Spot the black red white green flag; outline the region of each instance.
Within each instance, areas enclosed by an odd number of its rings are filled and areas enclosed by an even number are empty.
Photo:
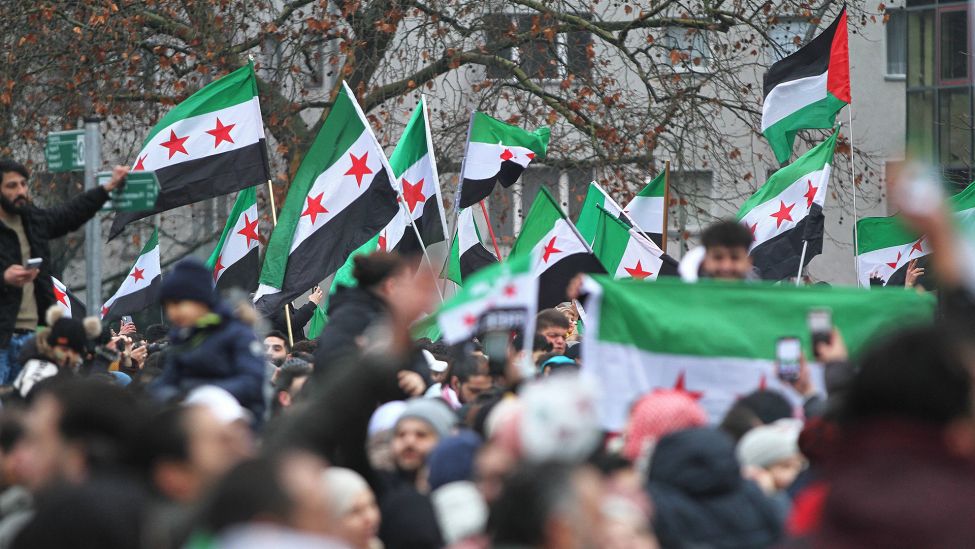
[[[533,272],[539,279],[539,309],[549,308],[568,300],[566,292],[569,283],[578,273],[606,273],[605,269],[578,231],[544,187],[539,191],[525,220],[522,229],[511,251],[511,257],[531,254],[533,259]]]
[[[648,183],[623,209],[624,214],[658,246],[662,246],[662,238],[664,230],[664,205],[667,183],[667,172],[665,171],[659,174]]]
[[[155,209],[141,212],[119,212],[114,219],[109,238],[115,238],[128,223],[170,209],[230,193],[266,182],[269,178],[265,138],[254,68],[249,64],[204,87],[169,111],[148,134],[132,168],[136,171],[155,171],[161,186]]]
[[[261,246],[259,230],[259,217],[256,198],[256,189],[252,187],[238,191],[237,197],[219,241],[207,263],[212,270],[216,287],[221,290],[236,288],[252,293],[257,287],[260,268],[260,252]]]
[[[160,252],[158,238],[158,230],[154,230],[150,239],[146,242],[133,266],[114,295],[105,302],[101,310],[101,318],[106,319],[117,318],[122,316],[135,314],[158,302],[161,280]]]
[[[659,275],[676,276],[678,262],[666,254],[658,247],[635,229],[629,226],[607,209],[599,208],[600,215],[592,247],[595,254],[611,276],[616,279],[632,278],[642,280],[656,280]]]
[[[576,226],[585,241],[590,244],[593,242],[600,219],[604,211],[616,216],[621,215],[622,211],[604,189],[597,182],[593,181],[589,184],[586,196],[576,221]]]
[[[468,207],[489,196],[499,181],[504,188],[513,185],[531,162],[545,157],[550,136],[550,128],[542,127],[531,132],[505,123],[479,112],[475,112],[472,117],[463,168],[458,209]]]
[[[323,126],[301,164],[290,188],[276,226],[270,237],[255,300],[260,311],[270,311],[282,307],[335,272],[346,260],[351,253],[377,235],[390,221],[398,210],[397,193],[392,185],[393,177],[385,156],[351,90],[343,83]]]
[[[498,262],[498,258],[483,245],[475,220],[473,208],[463,208],[459,214],[456,234],[450,250],[445,278],[454,282],[459,285],[463,285],[465,280],[473,274],[485,267]]]
[[[823,207],[826,196],[837,136],[835,131],[832,136],[789,165],[775,172],[766,183],[743,204],[737,216],[738,221],[749,227],[754,239],[750,253],[762,279],[781,280],[798,273],[804,242],[808,242],[803,266],[822,251],[822,242],[824,231]]]
[[[82,318],[86,316],[87,312],[85,305],[59,280],[52,276],[51,278],[55,300],[63,312],[65,318]]]
[[[851,101],[847,23],[847,13],[845,7],[830,26],[808,44],[794,53],[772,65],[764,78],[764,94],[762,118],[762,130],[780,164],[787,162],[791,156],[796,133],[802,129],[828,129],[834,126],[836,113]]]

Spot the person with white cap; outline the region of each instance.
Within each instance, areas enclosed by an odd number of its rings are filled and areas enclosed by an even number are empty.
[[[408,401],[396,423],[392,443],[392,450],[396,472],[386,476],[388,488],[397,488],[405,485],[417,486],[419,473],[425,465],[428,456],[441,439],[451,434],[457,422],[457,417],[445,403],[437,399],[420,398]]]
[[[742,466],[746,468],[746,473],[755,479],[764,490],[771,495],[782,493],[793,483],[806,464],[798,446],[798,438],[803,425],[801,420],[786,418],[767,425],[757,427],[747,432],[737,444],[737,455]]]
[[[377,537],[380,521],[380,512],[373,492],[363,477],[354,471],[339,467],[330,467],[324,471],[322,478],[328,501],[331,522],[334,535],[354,549],[379,549],[384,546]]]
[[[406,406],[406,401],[396,400],[384,404],[377,408],[369,420],[367,434],[367,448],[369,463],[373,470],[391,472],[395,471],[395,465],[392,454],[391,444],[396,424]]]

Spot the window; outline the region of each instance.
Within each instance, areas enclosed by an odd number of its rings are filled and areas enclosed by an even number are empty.
[[[907,81],[909,86],[927,86],[933,84],[934,53],[934,11],[910,12],[908,20],[908,44],[909,44]]]
[[[765,49],[765,54],[769,64],[776,62],[795,52],[805,43],[806,35],[810,27],[809,18],[797,17],[781,17],[769,27],[768,34],[771,41]]]
[[[887,14],[886,31],[886,72],[887,76],[904,77],[906,73],[906,16],[904,10],[888,10]]]
[[[697,28],[673,27],[668,27],[659,42],[667,53],[669,62],[677,72],[702,72],[707,71],[710,64],[710,49],[705,31]]]
[[[967,79],[969,74],[968,68],[970,60],[968,40],[968,11],[963,8],[942,11],[940,15],[940,48],[939,52],[940,62],[940,77],[942,81],[963,81]]]
[[[486,44],[488,51],[516,63],[532,78],[562,80],[569,74],[588,76],[592,63],[593,54],[591,33],[583,31],[557,34],[546,31],[555,23],[550,16],[534,13],[532,14],[495,14],[488,17],[486,23]],[[504,47],[505,43],[511,41],[514,36],[529,32],[536,36],[515,47]],[[508,71],[499,67],[490,66],[487,70],[489,78],[503,78],[509,76]]]
[[[939,114],[937,122],[939,126],[940,156],[940,163],[947,165],[955,165],[968,164],[972,157],[971,141],[972,137],[971,98],[968,87],[939,89]]]

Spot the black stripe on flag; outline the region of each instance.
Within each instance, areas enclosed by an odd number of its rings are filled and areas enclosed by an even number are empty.
[[[830,26],[806,45],[787,57],[773,64],[765,75],[763,85],[764,97],[768,96],[772,89],[780,84],[806,77],[821,75],[827,71],[829,63],[833,39],[842,18],[838,16]]]
[[[104,316],[103,321],[107,321],[127,315],[133,315],[142,312],[143,309],[158,303],[161,284],[161,276],[155,276],[146,287],[135,292],[120,296],[114,301],[110,309]]]
[[[417,226],[416,230],[410,223],[406,226],[403,236],[393,249],[404,256],[410,256],[422,254],[422,249],[416,235],[417,229],[423,238],[423,242],[428,248],[434,244],[445,240],[438,208],[433,204],[425,208],[420,217],[414,221]]]
[[[503,187],[507,188],[514,184],[519,178],[525,169],[522,165],[510,160],[506,160],[501,163],[498,173],[494,176],[490,178],[479,180],[465,178],[462,183],[460,203],[459,208],[468,207],[482,200],[490,195],[494,189],[496,182],[500,182]]]
[[[766,280],[781,280],[795,276],[799,271],[799,264],[804,240],[808,240],[808,245],[803,266],[807,265],[812,258],[822,252],[825,217],[819,204],[813,203],[807,216],[798,222],[793,228],[783,232],[757,246],[751,252],[754,264],[762,278]]]
[[[118,212],[113,221],[109,236],[109,241],[119,235],[128,223],[168,210],[234,192],[249,187],[265,183],[269,178],[265,141],[260,139],[257,143],[220,154],[179,163],[155,171],[160,184],[160,190],[155,209],[138,212]]]
[[[462,280],[465,280],[479,270],[487,266],[498,262],[497,258],[483,246],[479,244],[476,244],[460,255],[459,260]]]
[[[259,247],[256,246],[251,249],[243,256],[235,262],[224,267],[223,271],[218,280],[216,286],[218,290],[225,291],[234,288],[250,293],[257,290],[260,271],[260,262]]]
[[[568,285],[575,276],[581,273],[597,273],[602,274],[606,273],[605,269],[594,254],[586,252],[569,255],[561,259],[542,273],[539,278],[539,298],[538,309],[550,308],[569,300],[566,292]]]

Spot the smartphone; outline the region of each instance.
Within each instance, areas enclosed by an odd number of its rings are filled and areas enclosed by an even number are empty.
[[[797,382],[800,376],[801,362],[801,344],[799,338],[795,337],[782,337],[776,341],[776,360],[778,377],[784,381],[789,382]]]
[[[43,258],[29,258],[25,263],[25,268],[33,270],[39,269],[43,262]]]
[[[820,343],[830,343],[832,336],[833,326],[831,316],[831,309],[826,308],[810,309],[807,318],[807,322],[811,335],[813,350],[815,352],[816,346]]]
[[[130,324],[134,323],[133,322],[132,316],[126,315],[121,317],[121,325]]]

